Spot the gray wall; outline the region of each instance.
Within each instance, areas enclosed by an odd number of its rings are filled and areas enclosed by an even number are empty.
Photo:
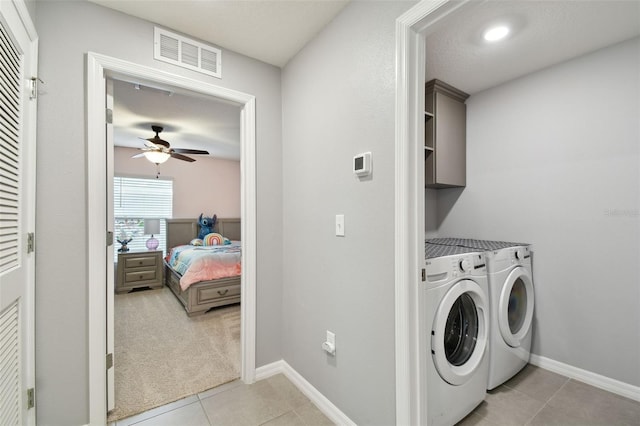
[[[394,299],[394,197],[395,19],[414,4],[401,2],[352,2],[284,68],[282,76],[283,106],[284,258],[286,262],[283,289],[283,358],[298,372],[356,423],[365,425],[387,425],[395,423]],[[352,156],[371,150],[373,157],[373,176],[361,181],[352,174]],[[335,359],[321,350],[327,329],[336,333],[337,353]],[[345,214],[345,237],[335,237],[335,214]]]
[[[537,304],[535,313],[533,353],[634,385],[640,385],[640,277],[638,266],[640,255],[640,125],[640,39],[635,39],[561,64],[472,96],[467,103],[467,187],[463,190],[440,190],[438,196],[437,234],[530,242],[535,246],[534,279]]]
[[[87,288],[86,229],[86,164],[85,85],[86,51],[92,51],[164,70],[255,95],[257,112],[257,191],[258,225],[257,366],[281,359],[281,312],[282,252],[281,81],[280,69],[228,51],[223,51],[223,79],[218,79],[153,60],[153,24],[85,2],[45,1],[36,4],[37,29],[40,39],[40,76],[45,82],[39,100],[37,194],[36,338],[37,394],[38,420],[41,425],[65,425],[88,423],[88,369]]]

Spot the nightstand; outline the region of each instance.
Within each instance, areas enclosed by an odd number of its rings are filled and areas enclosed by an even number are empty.
[[[118,253],[117,272],[115,291],[117,293],[124,293],[140,287],[160,288],[163,286],[162,251],[131,251],[123,253]]]

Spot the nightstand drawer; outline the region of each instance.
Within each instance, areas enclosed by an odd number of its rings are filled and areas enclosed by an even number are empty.
[[[156,280],[157,276],[156,275],[156,269],[152,270],[146,270],[126,272],[125,275],[125,282],[127,283],[143,281]]]
[[[134,257],[125,259],[125,269],[134,268],[149,266],[156,266],[156,256],[145,256],[143,257]]]

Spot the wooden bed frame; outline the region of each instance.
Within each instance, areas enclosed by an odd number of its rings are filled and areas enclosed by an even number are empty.
[[[188,316],[200,315],[212,308],[241,302],[241,277],[239,276],[199,282],[191,285],[187,290],[183,291],[180,286],[180,275],[169,266],[165,260],[165,283],[173,292],[184,307]],[[187,244],[198,235],[198,228],[197,219],[167,219],[167,248]],[[218,218],[213,230],[232,240],[241,240],[241,222],[240,218],[222,219]]]

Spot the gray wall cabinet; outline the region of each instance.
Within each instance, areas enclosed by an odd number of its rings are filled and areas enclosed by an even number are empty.
[[[425,88],[425,187],[432,188],[464,187],[466,183],[466,107],[465,102],[469,95],[439,80],[435,79],[426,83]]]

